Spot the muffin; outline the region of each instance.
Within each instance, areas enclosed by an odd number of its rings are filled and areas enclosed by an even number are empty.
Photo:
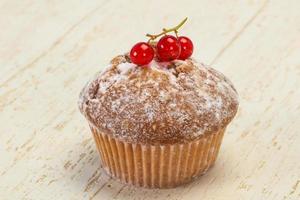
[[[148,64],[142,67],[133,64],[127,55],[120,55],[113,59],[108,67],[100,73],[84,87],[80,95],[79,108],[88,121],[98,149],[103,167],[108,174],[126,183],[138,186],[153,188],[170,188],[188,182],[204,173],[215,163],[226,127],[236,114],[238,107],[237,93],[233,85],[224,75],[212,68],[198,62],[191,58],[183,60],[176,60],[165,62],[159,62],[155,59]]]

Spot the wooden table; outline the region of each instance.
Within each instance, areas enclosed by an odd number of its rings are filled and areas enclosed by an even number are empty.
[[[300,1],[292,0],[198,1],[143,1],[139,0],[125,1],[83,1],[79,0],[67,1],[23,1],[1,0],[0,5],[0,182],[0,199],[103,199],[107,200],[114,199],[126,200],[133,199],[168,199],[173,200],[208,199],[300,199],[300,21]],[[204,176],[192,183],[178,188],[165,190],[151,190],[126,186],[107,176],[100,166],[99,158],[87,124],[77,107],[78,94],[87,80],[106,65],[113,56],[129,50],[135,42],[146,40],[144,33],[157,33],[165,26],[173,26],[186,16],[190,18],[180,33],[192,38],[195,45],[194,57],[213,66],[227,75],[234,83],[240,94],[240,106],[238,114],[226,133],[219,157],[215,166]]]

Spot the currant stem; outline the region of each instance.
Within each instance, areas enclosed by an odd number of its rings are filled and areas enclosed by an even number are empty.
[[[156,35],[148,34],[146,34],[147,37],[151,37],[150,38],[148,42],[151,42],[149,41],[154,40],[159,37],[166,34],[167,33],[171,32],[175,32],[175,34],[177,37],[178,29],[182,27],[185,22],[186,22],[188,18],[187,17],[176,26],[172,28],[167,29],[165,28],[162,29],[163,32],[160,33]]]
[[[178,30],[175,30],[174,32],[177,38],[178,38]]]

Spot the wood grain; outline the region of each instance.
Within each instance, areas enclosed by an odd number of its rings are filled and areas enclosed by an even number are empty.
[[[169,199],[173,200],[200,199],[300,199],[300,89],[300,2],[296,0],[277,0],[217,1],[191,0],[170,2],[166,0],[145,2],[137,0],[128,1],[21,1],[8,1],[0,1],[0,100],[0,199],[147,199]],[[144,34],[158,32],[163,26],[174,25],[187,15],[190,19],[180,33],[190,36],[195,44],[195,57],[206,63],[211,64],[230,78],[239,91],[241,105],[237,116],[225,134],[219,157],[215,165],[208,173],[192,183],[175,189],[161,190],[151,190],[126,186],[107,176],[100,166],[100,159],[86,121],[79,113],[77,106],[78,93],[87,80],[96,72],[102,69],[111,57],[128,50],[136,41],[145,40]]]

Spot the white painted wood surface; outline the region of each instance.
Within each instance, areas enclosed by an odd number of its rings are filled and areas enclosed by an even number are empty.
[[[0,4],[0,191],[0,199],[123,199],[169,199],[173,200],[206,199],[300,199],[300,48],[300,1],[292,0],[198,1],[143,1],[139,0],[125,1],[46,1],[30,0],[26,1],[2,0]],[[161,190],[150,190],[126,186],[110,178],[102,171],[96,148],[86,122],[77,109],[78,94],[85,82],[97,71],[101,70],[112,57],[129,50],[134,43],[146,39],[143,34],[157,32],[164,26],[172,26],[185,17],[189,16],[189,21],[180,32],[192,38],[196,47],[194,55],[197,59],[210,64],[227,75],[234,83],[240,94],[240,108],[236,118],[227,130],[216,165],[204,176],[192,183],[175,189]]]

